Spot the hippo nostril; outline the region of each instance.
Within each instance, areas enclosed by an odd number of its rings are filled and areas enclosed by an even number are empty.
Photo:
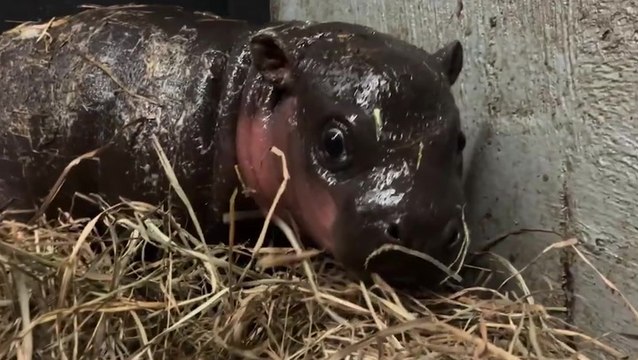
[[[458,231],[455,230],[455,231],[451,233],[446,241],[446,245],[447,243],[449,247],[453,247],[457,244],[460,239],[460,235]]]
[[[447,225],[443,235],[443,239],[448,247],[451,248],[455,247],[462,238],[460,229],[458,224],[456,221],[452,221]]]
[[[396,240],[398,240],[400,239],[399,234],[399,225],[396,223],[390,223],[386,230],[387,235],[388,235]]]

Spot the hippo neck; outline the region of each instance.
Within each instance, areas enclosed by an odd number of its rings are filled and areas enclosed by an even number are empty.
[[[336,205],[327,190],[316,183],[305,165],[305,155],[299,145],[300,137],[297,121],[302,121],[296,116],[298,99],[293,93],[280,98],[272,88],[257,77],[250,77],[252,82],[245,87],[243,99],[247,102],[242,106],[237,125],[237,156],[239,168],[244,184],[248,189],[252,198],[264,214],[270,209],[283,182],[282,158],[270,150],[275,147],[283,153],[287,168],[291,176],[277,205],[275,214],[299,231],[303,241],[310,240],[320,247],[330,251],[334,250],[335,245],[332,239],[332,230],[335,220],[334,216],[337,212]]]
[[[209,216],[213,218],[214,223],[220,222],[222,214],[229,210],[229,199],[234,189],[241,186],[235,170],[235,165],[240,166],[240,173],[243,172],[237,153],[238,144],[246,144],[247,139],[238,139],[238,133],[237,128],[240,117],[255,115],[255,109],[250,109],[253,104],[246,99],[248,89],[254,89],[259,82],[254,80],[257,76],[253,72],[250,53],[248,45],[250,36],[256,32],[264,29],[275,27],[279,30],[297,26],[304,26],[307,22],[294,21],[290,22],[275,22],[259,26],[253,25],[248,27],[244,41],[236,45],[229,54],[228,59],[233,59],[226,66],[224,75],[220,82],[224,87],[215,115],[215,127],[214,142],[210,145],[215,147],[214,168],[210,185],[214,190],[209,203]],[[236,199],[236,210],[255,208],[254,200],[239,195]]]
[[[213,223],[221,222],[222,215],[229,210],[229,200],[234,189],[240,186],[235,169],[237,162],[236,148],[237,119],[244,105],[242,95],[247,79],[250,62],[250,55],[247,41],[234,47],[228,56],[233,61],[228,63],[221,83],[225,84],[215,115],[215,127],[214,140],[211,146],[215,146],[214,165],[214,170],[211,176],[211,186],[214,190],[212,199],[210,199],[209,214],[213,219]],[[250,206],[251,202],[241,197],[237,197],[237,210]]]
[[[271,86],[265,83],[252,69],[242,97],[243,101],[237,120],[236,139],[237,143],[236,150],[238,167],[244,183],[252,198],[263,211],[267,211],[275,197],[278,189],[283,179],[281,160],[277,155],[271,152],[272,147],[276,147],[285,153],[287,152],[286,128],[285,117],[273,116],[273,105],[276,96]],[[284,100],[284,104],[277,105],[290,109],[294,107],[295,98],[291,97]],[[280,204],[285,205],[285,195]]]

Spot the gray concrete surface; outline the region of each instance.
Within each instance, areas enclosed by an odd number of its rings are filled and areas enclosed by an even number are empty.
[[[458,0],[273,0],[272,13],[276,19],[340,20],[364,24],[398,36],[431,51],[453,39],[462,40],[465,52],[464,70],[455,89],[469,138],[468,164],[469,217],[474,242],[489,239],[503,233],[522,228],[554,230],[566,237],[575,236],[585,243],[579,248],[632,302],[638,305],[638,185],[638,0],[566,0],[560,1]],[[550,300],[569,306],[571,319],[577,325],[601,335],[609,333],[615,344],[634,354],[638,353],[638,342],[619,333],[638,334],[638,321],[617,294],[613,294],[593,271],[572,251],[558,249],[524,273],[535,289],[555,288]],[[545,247],[560,240],[559,236],[525,233],[510,238],[496,249],[520,266],[525,265]]]

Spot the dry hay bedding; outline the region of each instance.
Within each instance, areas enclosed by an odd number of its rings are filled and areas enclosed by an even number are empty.
[[[251,358],[296,359],[322,358],[339,359],[411,358],[416,359],[465,359],[586,358],[576,347],[608,357],[622,358],[623,354],[561,320],[565,309],[545,307],[535,302],[519,271],[502,259],[520,289],[520,296],[489,289],[478,284],[444,294],[422,294],[397,291],[376,277],[374,286],[367,286],[348,277],[337,264],[317,251],[303,249],[288,226],[275,217],[266,216],[265,225],[273,222],[287,234],[291,249],[263,247],[263,230],[255,248],[223,245],[205,245],[200,232],[190,234],[166,211],[151,204],[123,200],[120,204],[106,204],[97,197],[84,197],[101,205],[104,211],[93,219],[72,219],[67,216],[26,224],[5,220],[0,223],[0,350],[0,359],[63,358],[143,358],[154,359],[195,357],[199,359]],[[149,244],[161,247],[167,255],[157,262],[137,261],[138,255]],[[575,252],[591,266],[571,238],[549,247],[542,254],[560,248]],[[161,149],[155,148],[177,195],[183,194]],[[234,262],[238,255],[251,256],[255,261],[243,267]],[[241,226],[240,214],[230,213],[231,227]],[[98,223],[109,229],[103,235],[96,230]],[[612,284],[599,273],[606,285],[622,295]],[[280,155],[285,168],[285,155],[274,151],[275,155]],[[180,197],[188,208],[188,198]],[[95,244],[103,249],[95,253]],[[636,310],[627,302],[636,317]]]

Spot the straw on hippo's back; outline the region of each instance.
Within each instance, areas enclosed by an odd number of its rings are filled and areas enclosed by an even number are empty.
[[[282,22],[258,29],[242,23],[184,11],[174,7],[134,7],[94,8],[52,24],[48,30],[49,38],[38,41],[34,28],[2,34],[0,41],[0,160],[0,203],[13,198],[11,208],[33,208],[46,194],[71,159],[111,142],[94,160],[85,160],[72,170],[48,211],[69,210],[74,192],[98,193],[112,203],[122,197],[156,203],[166,199],[168,184],[150,140],[156,134],[207,233],[218,230],[232,190],[239,185],[234,167],[237,163],[245,185],[253,190],[253,196],[239,204],[239,209],[256,205],[265,210],[269,207],[281,182],[281,159],[269,151],[274,146],[284,152],[291,177],[277,212],[283,217],[298,224],[302,232],[352,270],[362,275],[374,271],[395,279],[433,280],[445,275],[417,262],[411,265],[381,255],[365,270],[366,258],[382,244],[395,243],[426,253],[445,263],[456,256],[463,199],[461,175],[464,140],[458,110],[450,90],[462,69],[462,47],[454,41],[432,54],[393,37],[359,25],[340,23]],[[84,216],[96,211],[87,203],[75,201],[73,213]]]

